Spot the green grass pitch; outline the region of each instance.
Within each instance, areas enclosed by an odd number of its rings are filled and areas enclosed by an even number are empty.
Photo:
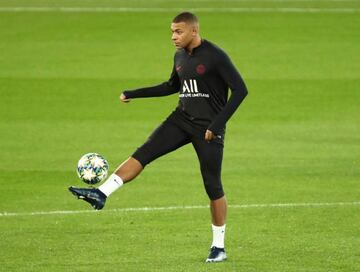
[[[358,1],[264,1],[161,1],[92,1],[0,0],[0,230],[0,271],[300,271],[307,272],[360,271],[360,83],[360,5]],[[139,178],[112,195],[103,211],[93,213],[87,204],[72,197],[66,189],[71,185],[82,185],[76,176],[75,165],[83,153],[97,152],[108,158],[112,171],[137,148],[177,104],[177,96],[134,100],[128,104],[120,104],[118,98],[122,90],[160,83],[169,77],[174,50],[170,40],[170,21],[182,8],[195,10],[200,19],[202,37],[211,40],[227,51],[245,79],[250,94],[228,124],[223,167],[223,181],[229,204],[238,206],[229,207],[226,240],[226,247],[229,259],[221,264],[204,264],[211,241],[211,230],[207,200],[200,176],[197,158],[190,145],[150,164]],[[125,208],[167,207],[202,206],[193,209],[140,210],[126,211]],[[131,8],[114,11],[96,11],[96,7]],[[271,206],[280,203],[305,203],[300,206]],[[52,211],[80,211],[76,214],[48,213]]]

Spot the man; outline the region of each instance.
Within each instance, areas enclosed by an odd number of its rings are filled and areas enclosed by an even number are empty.
[[[199,24],[196,16],[188,11],[176,16],[171,24],[172,38],[176,48],[172,73],[168,81],[156,86],[123,92],[120,97],[121,102],[130,102],[133,98],[165,96],[179,92],[179,103],[177,107],[160,126],[156,129],[145,143],[133,153],[133,155],[120,165],[114,173],[98,188],[89,189],[70,187],[69,189],[75,196],[88,202],[96,209],[102,209],[108,196],[123,185],[136,177],[144,168],[148,164],[157,158],[191,142],[199,159],[204,186],[210,199],[210,206],[213,234],[213,242],[206,262],[219,262],[227,259],[224,247],[225,224],[227,208],[227,204],[221,181],[221,170],[225,130],[225,125],[247,94],[246,86],[225,52],[210,42],[202,39],[199,34]],[[228,90],[229,86],[232,92],[228,101]]]

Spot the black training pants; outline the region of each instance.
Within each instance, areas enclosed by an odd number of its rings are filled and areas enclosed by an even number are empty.
[[[211,200],[215,200],[224,196],[221,180],[221,170],[223,154],[223,144],[219,143],[216,141],[207,142],[204,138],[205,134],[202,138],[193,135],[185,131],[181,127],[169,120],[166,120],[153,132],[145,143],[135,151],[132,157],[139,161],[142,165],[144,167],[157,158],[175,150],[191,142],[197,154],[200,163],[200,167],[205,188],[208,195]]]

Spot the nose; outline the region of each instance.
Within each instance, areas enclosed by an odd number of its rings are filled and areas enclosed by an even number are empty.
[[[174,42],[177,38],[176,35],[177,34],[173,33],[171,38]]]

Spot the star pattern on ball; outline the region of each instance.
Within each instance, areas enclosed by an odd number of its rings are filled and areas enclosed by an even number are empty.
[[[96,177],[96,173],[91,169],[84,169],[83,172],[83,179],[87,180],[91,180]]]
[[[103,159],[97,156],[95,156],[95,157],[91,159],[91,163],[93,166],[94,167],[104,167],[105,163]]]
[[[87,153],[81,157],[78,163],[77,169],[77,173],[81,180],[88,184],[95,184],[103,180],[107,177],[108,173],[109,166],[107,161],[100,155],[96,153]]]
[[[87,164],[88,158],[85,156],[84,156],[79,160],[78,165],[81,165],[82,166]]]

